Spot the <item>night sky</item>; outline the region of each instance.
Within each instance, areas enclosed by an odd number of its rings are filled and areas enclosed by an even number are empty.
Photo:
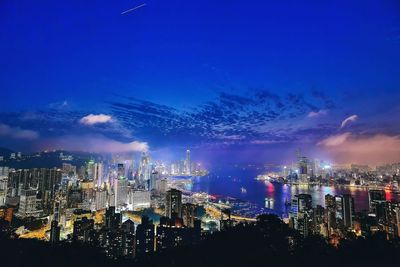
[[[25,152],[47,149],[60,149],[102,152],[125,152],[147,150],[155,157],[169,159],[181,156],[188,147],[197,159],[207,162],[286,162],[294,159],[294,152],[298,147],[307,155],[342,163],[375,163],[400,161],[400,1],[370,1],[268,1],[204,0],[200,1],[154,0],[75,0],[61,1],[1,0],[0,8],[0,146]],[[143,3],[147,5],[125,14],[120,13]]]

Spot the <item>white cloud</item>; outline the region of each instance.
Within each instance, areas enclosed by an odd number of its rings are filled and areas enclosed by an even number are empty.
[[[322,116],[327,114],[329,112],[326,110],[321,109],[321,110],[316,111],[312,111],[308,113],[307,117],[310,118],[314,118]]]
[[[4,124],[0,124],[0,136],[5,137],[17,139],[23,139],[30,140],[37,139],[39,136],[39,134],[35,131],[24,129],[22,129],[18,127],[11,127],[8,125]]]
[[[80,151],[100,153],[116,153],[139,152],[144,152],[148,151],[149,147],[147,142],[134,141],[126,143],[107,138],[101,135],[97,135],[93,136],[89,135],[83,136],[78,136],[72,135],[70,136],[63,136],[59,138],[44,140],[40,146],[41,149],[56,149],[74,151]]]
[[[383,134],[369,135],[355,135],[348,133],[329,137],[318,143],[332,158],[334,160],[339,163],[357,163],[372,164],[381,163],[400,162],[400,136],[391,136]]]
[[[325,139],[318,143],[318,145],[321,145],[329,147],[336,146],[343,144],[351,135],[352,134],[348,132],[342,134],[331,136]]]
[[[250,143],[252,144],[259,145],[274,144],[282,143],[282,141],[270,140],[252,140]]]
[[[356,115],[352,115],[346,118],[346,119],[342,121],[340,129],[344,128],[346,125],[357,120],[358,118],[358,116]]]
[[[107,123],[112,121],[112,116],[104,114],[96,114],[98,115],[92,114],[90,114],[80,119],[80,123],[86,125],[93,125],[98,124]]]

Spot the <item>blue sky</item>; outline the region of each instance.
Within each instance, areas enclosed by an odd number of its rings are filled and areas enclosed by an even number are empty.
[[[400,51],[400,4],[396,1],[182,1],[93,0],[83,1],[17,1],[5,0],[0,2],[0,84],[3,95],[0,99],[0,145],[17,149],[31,150],[62,147],[74,149],[91,140],[89,149],[99,150],[96,144],[108,141],[113,148],[136,142],[145,143],[153,153],[172,153],[187,146],[208,158],[212,155],[227,155],[238,161],[253,159],[265,160],[288,159],[298,146],[308,153],[338,161],[376,162],[380,159],[390,161],[399,160],[397,150],[386,153],[377,148],[384,146],[399,147]],[[81,119],[89,114],[110,116],[110,120],[89,125],[81,123]],[[143,4],[147,5],[122,16],[124,10]],[[345,128],[340,128],[342,121],[355,115]],[[372,150],[362,149],[365,143],[375,142]],[[329,137],[343,141],[332,146]]]

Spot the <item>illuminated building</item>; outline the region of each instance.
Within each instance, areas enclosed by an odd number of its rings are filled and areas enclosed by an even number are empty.
[[[104,174],[103,175],[104,168],[102,163],[95,163],[93,167],[93,183],[95,186],[99,186],[103,182],[103,178]]]
[[[182,214],[183,224],[187,227],[193,228],[195,223],[196,217],[197,206],[193,204],[189,203],[186,203],[182,205]]]
[[[154,243],[155,231],[153,222],[147,217],[142,215],[142,219],[141,224],[138,225],[136,231],[136,248],[135,246],[136,251],[136,255],[155,252],[154,251]]]
[[[128,258],[134,258],[135,254],[135,230],[134,223],[130,220],[129,219],[122,224],[123,236],[122,244],[123,250],[123,256],[127,257]]]
[[[16,216],[23,218],[30,217],[36,217],[40,215],[41,211],[36,209],[38,208],[37,207],[36,190],[32,189],[22,189],[21,192],[19,206]]]
[[[107,191],[101,188],[97,188],[94,190],[95,194],[95,206],[94,210],[96,210],[96,211],[105,209],[107,206]]]
[[[384,190],[369,190],[368,194],[369,198],[369,205],[370,211],[376,215],[377,215],[378,212],[377,207],[379,204],[386,201],[385,192]]]
[[[165,215],[170,218],[174,216],[180,218],[182,217],[182,192],[178,190],[174,189],[169,189],[171,190],[168,190],[166,195],[165,210]]]
[[[160,217],[160,223],[157,227],[156,244],[156,250],[159,251],[172,248],[177,247],[183,244],[185,238],[186,230],[183,226],[183,222],[177,223],[175,219],[171,219],[167,217]]]
[[[126,178],[125,171],[125,167],[123,163],[119,163],[117,166],[117,177],[118,179],[122,179]]]
[[[6,204],[7,190],[8,182],[8,178],[6,177],[1,177],[0,175],[0,207],[5,205]]]
[[[149,208],[151,203],[150,192],[151,191],[141,190],[135,190],[133,189],[129,191],[129,204],[131,204],[134,209],[139,208]]]
[[[159,179],[161,180],[156,180],[156,184],[155,189],[158,193],[165,194],[167,190],[167,179]]]
[[[60,227],[57,220],[53,220],[51,223],[50,238],[50,243],[54,244],[59,242],[60,240]]]
[[[138,172],[138,184],[144,187],[148,187],[148,182],[150,179],[152,168],[151,169],[150,157],[145,153],[143,153],[142,156],[139,167]]]
[[[190,150],[188,150],[190,149],[186,150],[185,166],[185,171],[186,175],[191,175],[191,167],[190,154]]]
[[[325,221],[327,224],[329,234],[333,228],[334,230],[337,226],[336,221],[336,201],[335,197],[329,194],[328,194],[326,195],[325,196],[325,206],[326,210],[325,211]]]
[[[312,199],[311,195],[305,194],[295,195],[292,199],[291,209],[290,214],[289,220],[290,218],[292,228],[299,230],[300,234],[305,237],[309,235],[312,222]]]
[[[127,204],[128,200],[128,180],[125,178],[120,176],[117,180],[116,178],[114,182],[115,202],[115,206],[118,208]]]
[[[155,172],[152,172],[150,177],[149,184],[149,190],[153,190],[156,189],[156,185],[157,181],[161,179],[161,175],[157,171],[153,171]]]
[[[84,218],[75,221],[73,227],[73,240],[86,243],[87,242],[91,242],[93,241],[94,221],[93,219],[89,219],[86,217],[82,217]]]
[[[354,205],[354,201],[351,195],[345,194],[344,195],[335,197],[336,209],[336,218],[339,224],[349,229],[353,228]]]
[[[115,207],[110,207],[106,210],[105,219],[105,227],[109,229],[113,229],[118,228],[121,226],[122,222],[122,214],[120,213],[116,213],[115,211]]]
[[[62,172],[68,175],[74,175],[76,172],[76,166],[73,165],[68,163],[63,163],[62,166]]]

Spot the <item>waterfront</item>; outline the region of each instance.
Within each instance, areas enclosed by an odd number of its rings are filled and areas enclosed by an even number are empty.
[[[354,199],[356,211],[360,211],[368,208],[368,189],[364,188],[337,186],[301,185],[289,185],[276,182],[259,181],[255,179],[259,174],[263,173],[263,170],[255,168],[236,168],[232,167],[223,169],[215,170],[206,176],[193,179],[193,183],[191,189],[194,192],[205,192],[220,197],[231,197],[247,201],[257,205],[260,208],[269,208],[280,215],[285,216],[288,211],[288,206],[284,204],[290,201],[292,196],[302,193],[311,194],[313,201],[313,205],[320,205],[325,206],[324,199],[326,194],[336,195],[347,194],[351,194]],[[399,199],[399,194],[397,193],[386,191],[386,200]],[[272,200],[266,203],[266,198]],[[242,188],[246,189],[244,193]]]

